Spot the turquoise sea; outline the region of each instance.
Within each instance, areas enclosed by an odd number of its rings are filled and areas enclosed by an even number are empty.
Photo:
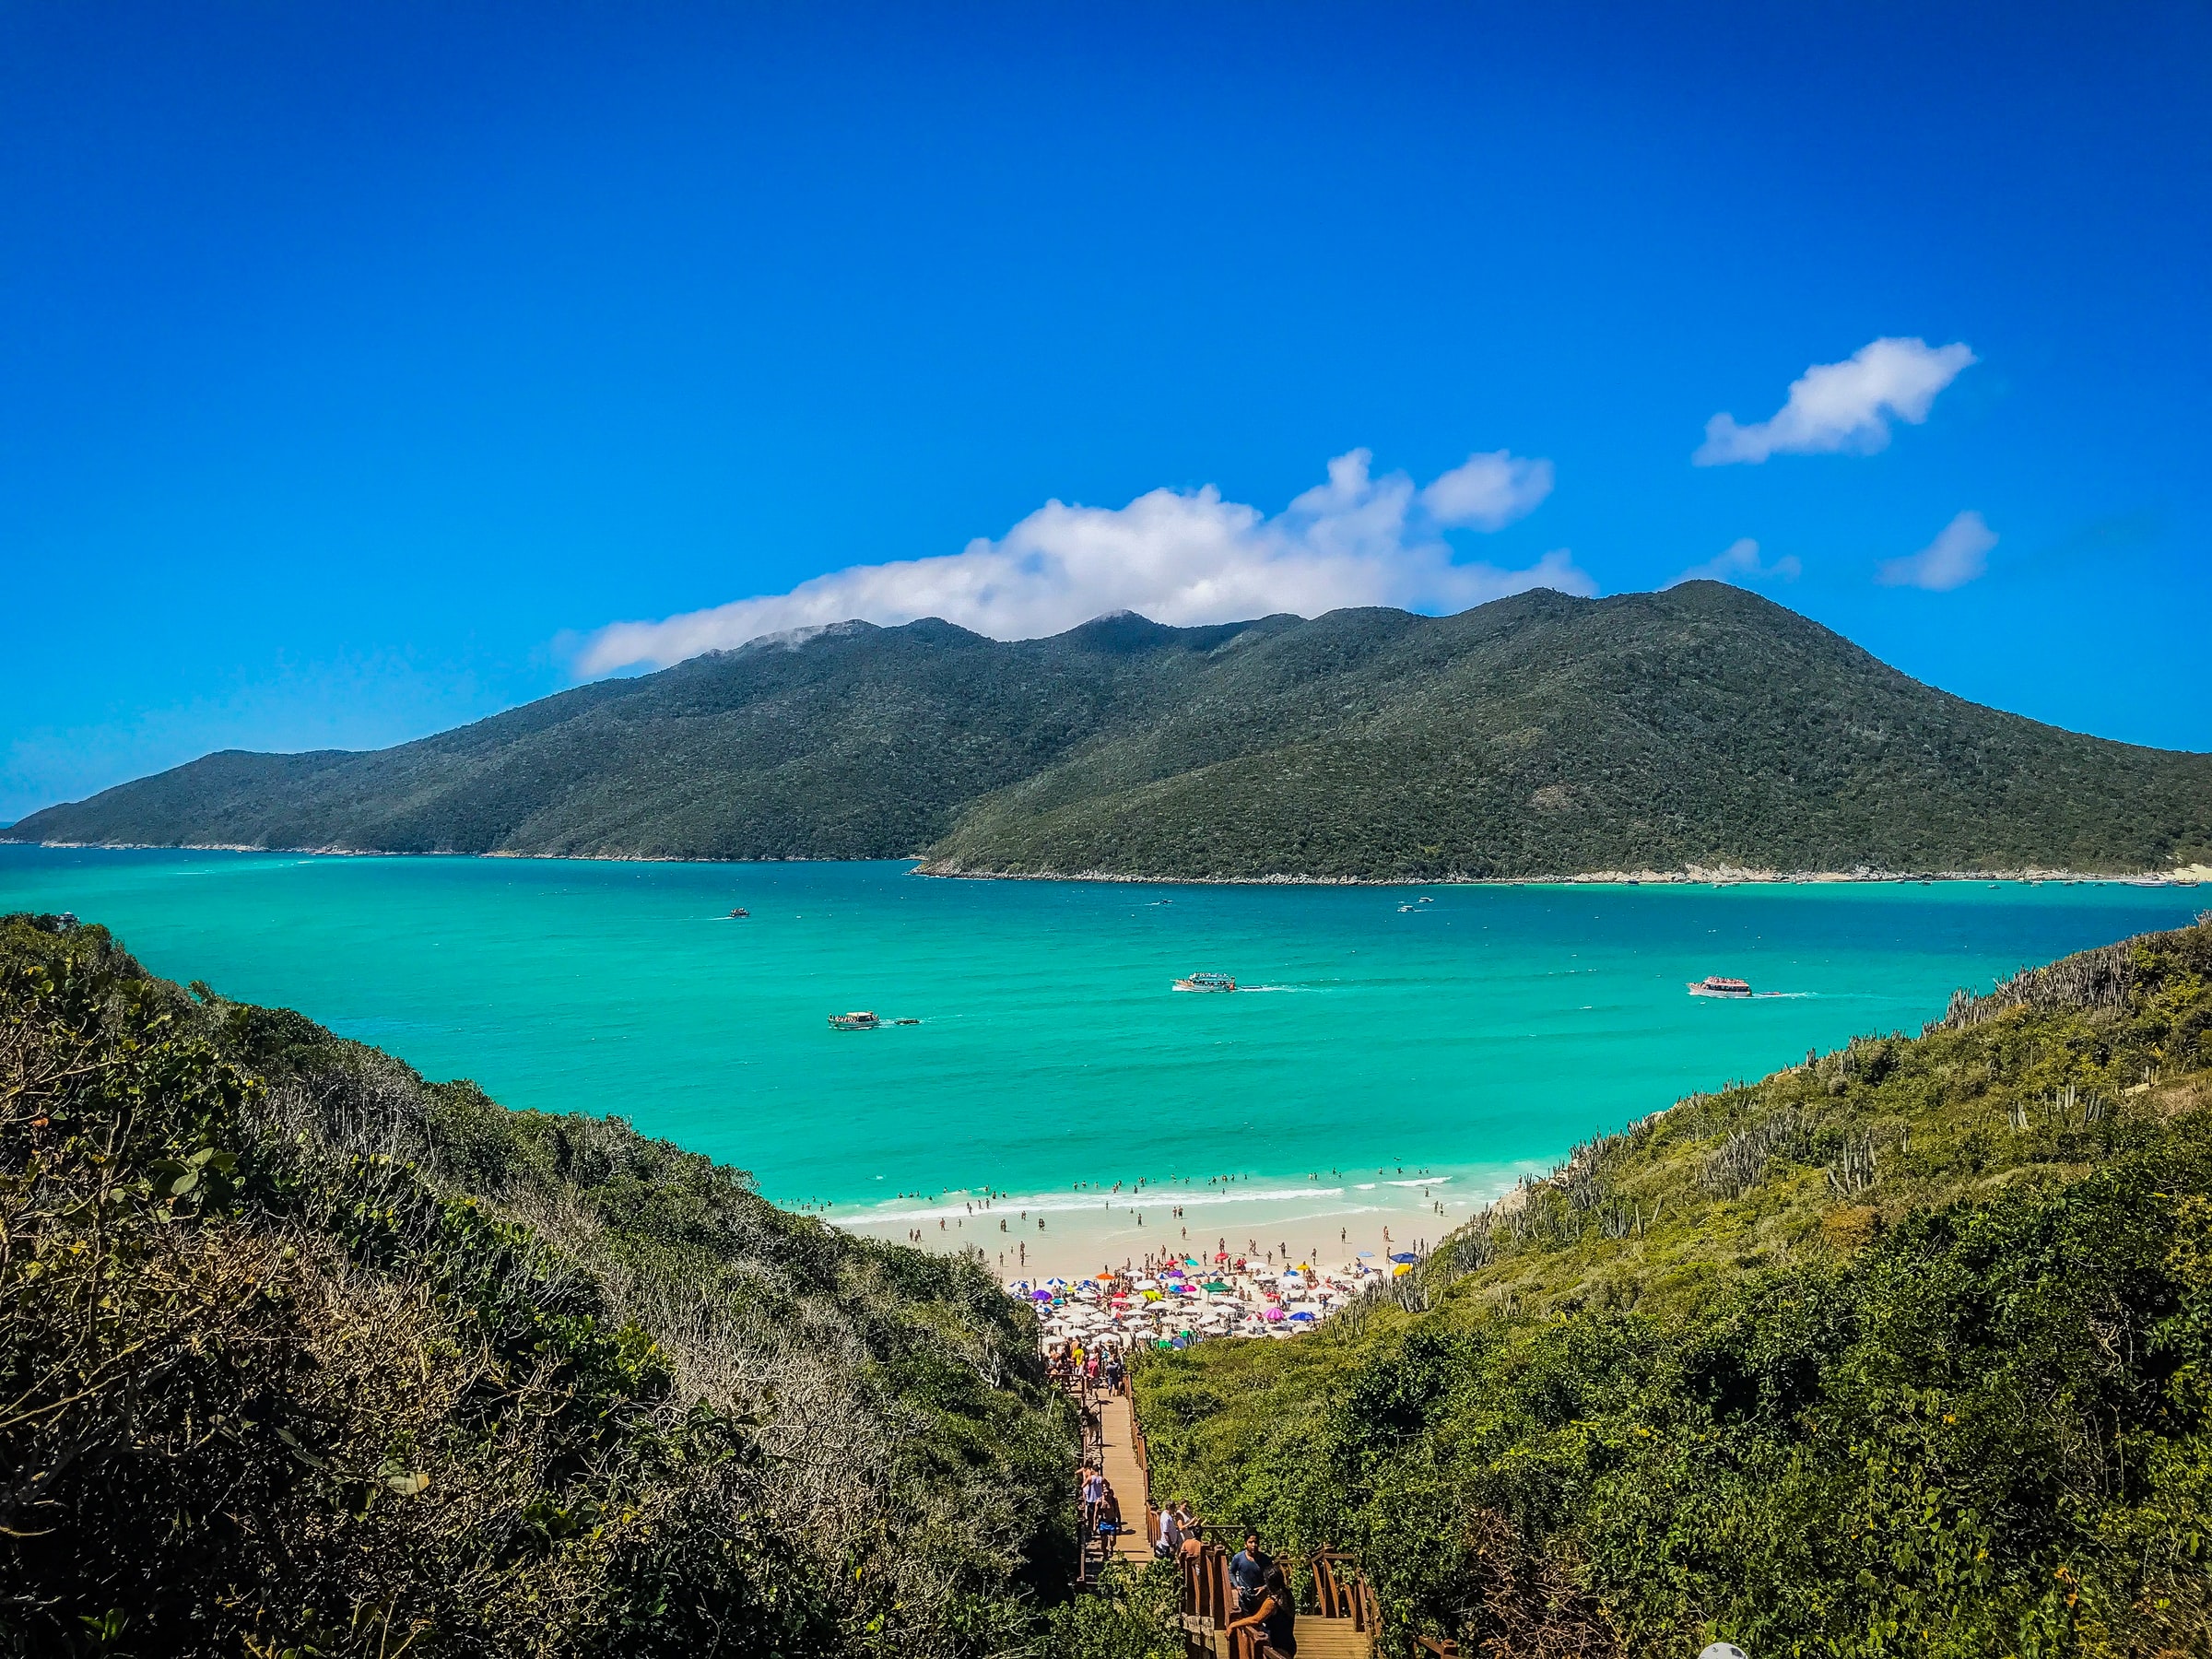
[[[1067,1192],[1074,1183],[1240,1174],[1264,1182],[1359,1167],[1511,1173],[1705,1087],[1759,1075],[1865,1031],[1912,1030],[1941,1013],[1950,991],[2141,930],[2183,924],[2208,902],[2200,889],[2100,884],[1335,888],[1155,886],[950,881],[913,877],[905,864],[698,865],[0,849],[0,910],[70,911],[110,926],[153,971],[256,1002],[288,1005],[438,1077],[470,1076],[508,1106],[606,1113],[754,1171],[779,1202],[832,1202],[843,1217],[908,1194]],[[1688,997],[1685,982],[1717,971],[1778,994],[1735,1003]],[[1253,994],[1177,995],[1170,982],[1195,969],[1232,972]],[[856,1007],[922,1023],[851,1035],[831,1032],[825,1017]]]

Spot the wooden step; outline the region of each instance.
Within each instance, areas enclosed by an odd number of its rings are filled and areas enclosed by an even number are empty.
[[[1353,1619],[1300,1616],[1296,1622],[1299,1659],[1371,1659],[1376,1648],[1371,1633],[1359,1630]]]
[[[1120,1559],[1136,1565],[1152,1559],[1151,1543],[1146,1535],[1147,1481],[1135,1453],[1129,1401],[1119,1395],[1104,1394],[1093,1396],[1098,1402],[1103,1468],[1120,1503],[1126,1530],[1116,1537],[1114,1553]]]

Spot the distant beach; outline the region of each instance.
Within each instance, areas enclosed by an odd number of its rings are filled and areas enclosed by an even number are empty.
[[[1152,1182],[1133,1190],[992,1195],[955,1194],[844,1213],[835,1206],[824,1217],[846,1230],[947,1253],[979,1248],[999,1278],[1086,1276],[1169,1249],[1207,1255],[1215,1252],[1335,1264],[1429,1245],[1514,1186],[1523,1174],[1541,1174],[1551,1166],[1547,1160],[1522,1167],[1401,1172],[1395,1165],[1294,1181]]]

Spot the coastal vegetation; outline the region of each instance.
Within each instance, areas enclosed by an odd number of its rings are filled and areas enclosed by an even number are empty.
[[[765,1204],[742,1173],[633,1133],[621,1120],[505,1112],[466,1081],[438,1083],[303,1018],[151,977],[97,926],[18,914],[0,923],[0,1653],[26,1655],[497,1655],[500,1654],[984,1655],[1021,1646],[1047,1629],[1073,1561],[1074,1424],[1041,1372],[1034,1323],[976,1264],[863,1241]]]
[[[585,686],[451,733],[374,753],[221,754],[27,818],[6,838],[71,842],[715,859],[924,857],[932,872],[1222,878],[1488,878],[1724,866],[1788,872],[2152,871],[2212,861],[2212,756],[2156,751],[2065,732],[1930,689],[1803,617],[1724,583],[1693,583],[1594,601],[1536,591],[1443,618],[1374,608],[1186,629],[1116,616],[1047,640],[998,642],[933,619],[886,629],[857,623],[702,656],[652,676]]]
[[[1593,1143],[1467,1225],[1388,1289],[1295,1343],[1215,1343],[1141,1363],[1135,1383],[1158,1495],[1191,1495],[1208,1518],[1295,1552],[1330,1545],[1356,1552],[1379,1594],[1390,1654],[1426,1634],[1481,1655],[1680,1654],[1719,1637],[1759,1655],[2174,1655],[2212,1648],[2212,919],[2032,970],[1913,1035],[1870,1036],[1766,1078],[1701,1096]]]
[[[303,1019],[149,976],[97,925],[15,915],[0,938],[0,1652],[19,1654],[731,1654],[1147,1659],[1176,1651],[1171,1571],[1128,1574],[1072,1601],[1074,1425],[1039,1365],[1034,1321],[976,1264],[867,1241],[764,1204],[743,1174],[635,1134],[621,1120],[509,1112]],[[1278,1551],[1351,1550],[1376,1588],[1390,1659],[1428,1635],[1483,1655],[1672,1655],[1720,1636],[1760,1655],[2169,1655],[2212,1641],[2212,918],[2031,970],[1913,1034],[1873,1035],[1592,1140],[1313,1335],[1143,1357],[1135,1379],[1156,1496],[1189,1495],[1217,1528],[1256,1527]]]

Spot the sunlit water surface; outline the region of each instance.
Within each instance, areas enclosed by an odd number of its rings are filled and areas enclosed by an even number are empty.
[[[1260,1184],[1328,1171],[1428,1169],[1493,1182],[1697,1089],[1762,1074],[1861,1032],[1912,1030],[1941,1013],[1951,990],[2146,929],[2185,924],[2207,900],[2196,889],[2100,884],[1353,888],[1150,886],[948,881],[912,877],[904,864],[707,865],[108,852],[0,847],[0,910],[70,911],[107,924],[154,971],[242,999],[289,1006],[438,1077],[469,1076],[508,1106],[608,1114],[756,1172],[768,1196],[856,1211],[949,1190],[1047,1194],[1085,1182],[1241,1174]],[[1747,1003],[1692,998],[1684,985],[1711,972],[1744,977],[1764,994]],[[1194,970],[1221,970],[1253,989],[1230,995],[1176,994],[1171,982]],[[920,1024],[840,1035],[826,1016],[860,1007]]]

